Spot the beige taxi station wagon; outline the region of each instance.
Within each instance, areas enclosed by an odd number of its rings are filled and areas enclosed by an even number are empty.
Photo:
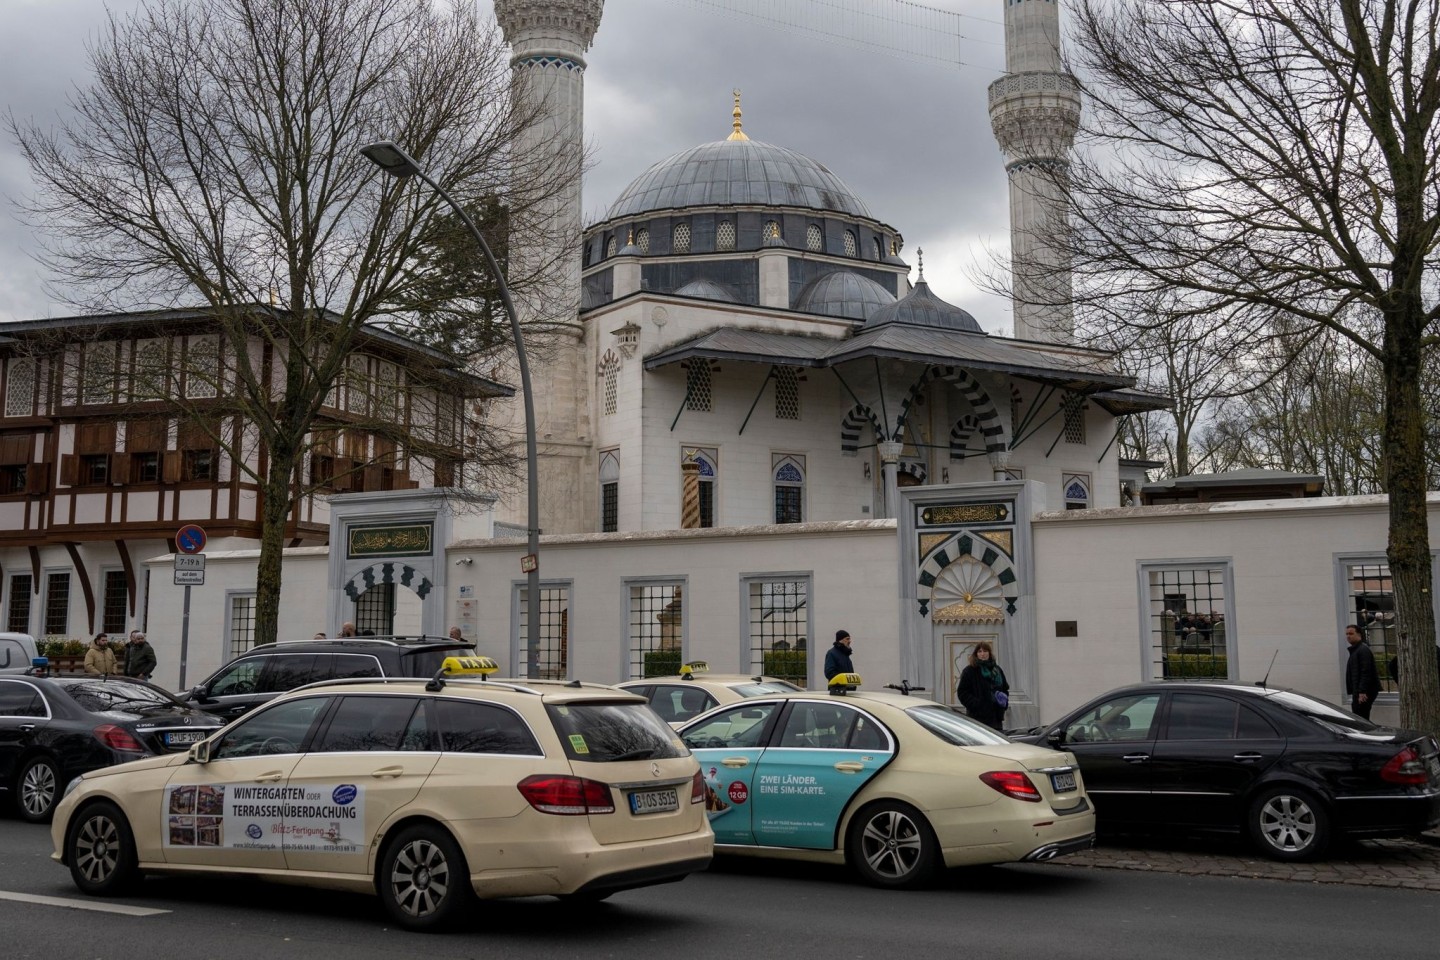
[[[319,683],[286,694],[184,753],[96,771],[72,782],[53,819],[54,859],[68,866],[77,888],[94,896],[127,893],[144,873],[244,875],[379,895],[392,920],[412,930],[438,929],[461,916],[472,898],[547,895],[593,901],[625,889],[679,880],[708,865],[714,848],[697,761],[641,698],[609,687],[572,681],[499,681],[463,676],[495,670],[486,658],[451,658],[433,681],[370,678]]]

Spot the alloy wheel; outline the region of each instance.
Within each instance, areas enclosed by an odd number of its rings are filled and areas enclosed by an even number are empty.
[[[395,904],[406,914],[417,919],[430,916],[441,906],[449,890],[450,878],[450,865],[441,849],[428,839],[415,839],[406,843],[396,852],[389,879]]]
[[[43,818],[49,813],[56,800],[58,780],[55,768],[48,762],[43,760],[30,765],[24,772],[20,786],[20,804],[27,815],[33,818]]]
[[[867,865],[879,877],[890,880],[900,880],[915,871],[923,854],[924,840],[919,827],[909,816],[896,809],[882,809],[866,823],[860,839],[861,853]]]
[[[119,864],[119,858],[122,847],[120,832],[114,820],[98,812],[84,821],[75,835],[72,852],[72,859],[77,870],[92,883],[102,884],[114,874]]]
[[[1258,827],[1261,835],[1268,844],[1277,850],[1289,854],[1299,854],[1311,846],[1319,829],[1315,812],[1303,799],[1292,794],[1281,793],[1270,797],[1260,806]]]

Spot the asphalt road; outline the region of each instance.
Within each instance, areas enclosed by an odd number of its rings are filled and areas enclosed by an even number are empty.
[[[1440,903],[1433,892],[1069,867],[1060,863],[953,871],[934,889],[910,892],[877,891],[854,882],[844,870],[750,860],[730,861],[678,884],[626,892],[599,906],[579,909],[548,898],[480,903],[473,922],[459,933],[426,936],[402,932],[386,923],[374,898],[243,881],[151,878],[139,897],[118,901],[86,899],[72,887],[67,871],[50,861],[47,829],[0,818],[0,956],[8,960],[142,960],[199,957],[209,960],[278,960],[503,957],[507,960],[680,958],[695,960],[785,957],[789,960],[899,960],[911,957],[1071,960],[1163,957],[1167,960],[1418,958],[1434,959],[1440,939]]]

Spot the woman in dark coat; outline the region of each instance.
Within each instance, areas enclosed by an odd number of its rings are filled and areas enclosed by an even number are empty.
[[[989,643],[981,642],[976,644],[969,657],[969,664],[962,671],[958,686],[958,697],[970,717],[997,730],[1002,730],[1004,716],[1008,706],[1008,695],[1009,687],[1003,671],[994,660],[993,650]]]

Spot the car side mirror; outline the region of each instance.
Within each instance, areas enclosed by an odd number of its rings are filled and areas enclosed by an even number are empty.
[[[210,757],[210,745],[209,741],[203,741],[193,745],[188,752],[188,761],[193,763],[204,764],[208,764]]]
[[[1058,747],[1064,743],[1065,739],[1064,729],[1057,729],[1048,733],[1045,738],[1047,743],[1052,747]]]
[[[207,690],[204,684],[199,684],[189,690],[189,695],[192,700],[199,702],[210,702],[210,698]]]

